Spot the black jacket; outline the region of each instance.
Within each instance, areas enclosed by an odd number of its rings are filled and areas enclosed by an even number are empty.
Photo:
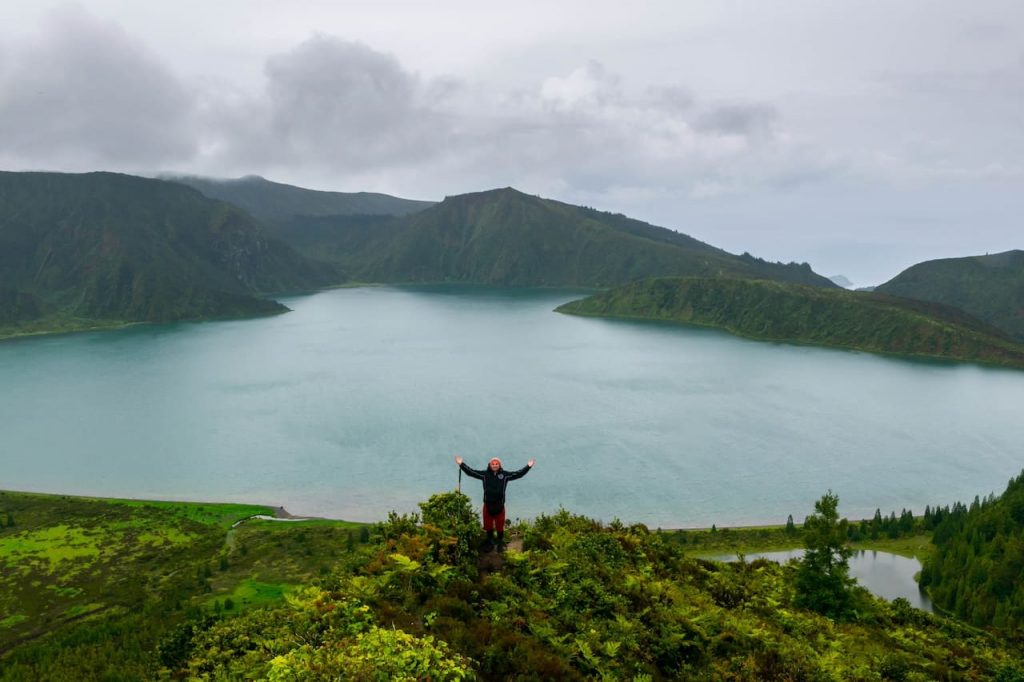
[[[507,482],[524,477],[529,471],[531,467],[528,465],[519,470],[512,472],[507,471],[501,468],[496,472],[492,471],[489,466],[483,470],[472,469],[463,462],[460,467],[467,475],[483,481],[484,495],[484,502],[488,507],[488,511],[492,514],[499,514],[504,507]]]

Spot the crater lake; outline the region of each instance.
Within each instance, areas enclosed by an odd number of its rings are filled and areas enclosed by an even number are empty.
[[[294,310],[279,316],[234,321],[140,326],[114,331],[16,339],[0,343],[0,485],[2,489],[134,498],[257,502],[283,506],[293,513],[362,521],[383,520],[389,511],[409,512],[432,494],[460,485],[454,455],[481,469],[492,455],[514,470],[536,457],[537,467],[508,488],[509,517],[531,517],[562,508],[609,521],[614,518],[665,528],[783,523],[790,513],[799,523],[828,488],[840,495],[840,514],[850,518],[963,501],[1001,489],[1024,465],[1024,372],[745,340],[718,331],[665,324],[583,318],[553,313],[553,307],[583,295],[568,291],[435,286],[345,288],[280,300]],[[479,504],[480,482],[462,477],[461,486]]]

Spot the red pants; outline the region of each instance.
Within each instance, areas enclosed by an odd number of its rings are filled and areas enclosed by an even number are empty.
[[[504,530],[506,515],[504,506],[498,515],[492,515],[489,513],[486,503],[483,506],[483,525],[485,531],[497,530],[501,534]]]

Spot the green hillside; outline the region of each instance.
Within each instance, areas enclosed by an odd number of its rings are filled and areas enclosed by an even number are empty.
[[[1024,632],[1024,473],[1011,481],[1002,496],[975,500],[969,507],[961,504],[939,511],[941,519],[935,527],[933,539],[936,548],[923,567],[920,582],[928,591],[935,604],[960,618],[980,626],[992,626],[1009,631]]]
[[[166,179],[185,184],[212,198],[228,202],[244,209],[259,220],[274,224],[299,216],[360,215],[403,215],[427,208],[436,202],[404,199],[384,194],[365,192],[349,193],[313,190],[270,181],[258,176],[250,176],[234,179],[222,179],[193,176],[181,176],[167,175]]]
[[[208,198],[180,184],[109,173],[68,174],[4,172],[0,174],[0,335],[85,328],[143,321],[163,321],[254,315],[284,311],[280,304],[257,297],[258,293],[306,290],[342,281],[338,268],[301,257],[288,246],[266,236],[254,219],[238,208]]]
[[[401,218],[329,218],[294,220],[279,235],[308,255],[337,262],[356,280],[374,282],[467,282],[510,286],[563,286],[602,287],[618,285],[641,277],[681,275],[752,277],[783,280],[834,288],[835,284],[813,272],[808,265],[769,263],[747,255],[735,256],[683,234],[618,215],[531,196],[508,188],[445,198],[439,205]]]
[[[479,512],[467,496],[454,492],[435,495],[421,505],[421,514],[396,515],[370,528],[330,521],[283,523],[252,520],[234,528],[231,522],[269,509],[236,505],[105,500],[0,492],[0,681],[149,679],[406,680],[620,679],[625,680],[1021,680],[1024,673],[1020,641],[911,608],[905,600],[883,602],[850,582],[834,559],[832,569],[809,561],[783,566],[764,560],[726,564],[689,557],[674,537],[617,521],[608,525],[564,511],[515,525],[507,554],[479,554]],[[809,552],[828,551],[846,525],[825,496],[802,529]],[[843,609],[832,616],[820,598],[823,589],[842,595]]]
[[[557,311],[571,314],[673,321],[715,327],[749,338],[812,344],[874,352],[989,363],[1011,367],[1024,367],[1024,346],[953,308],[878,294],[825,289],[777,282],[730,279],[687,278],[662,278],[639,281],[558,307]]]
[[[876,288],[877,292],[921,300],[941,303],[959,308],[1024,342],[1024,251],[1014,250],[998,254],[928,261],[913,266]]]
[[[316,580],[326,566],[344,566],[356,546],[368,538],[367,526],[337,521],[310,521],[299,524],[252,520],[233,527],[234,523],[256,514],[274,515],[274,508],[258,505],[113,500],[0,491],[0,681],[69,680],[151,680],[159,678],[161,642],[172,641],[176,628],[186,623],[208,623],[224,611],[229,614],[279,601],[295,586]]]

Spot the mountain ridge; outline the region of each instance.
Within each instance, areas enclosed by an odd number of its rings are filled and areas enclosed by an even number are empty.
[[[606,287],[645,277],[671,275],[725,275],[777,279],[827,287],[837,286],[804,264],[769,263],[746,254],[737,256],[679,232],[615,214],[530,195],[509,187],[444,197],[441,203],[400,218],[328,217],[295,219],[274,233],[307,255],[337,263],[357,281],[405,283],[422,282],[459,282],[516,286],[563,286]]]
[[[1024,340],[1024,250],[1011,250],[1002,253],[932,260],[913,265],[882,285],[876,287],[876,291],[902,297],[946,304],[965,310],[980,319],[1007,332],[1018,340]]]
[[[270,292],[312,290],[344,279],[336,267],[308,260],[266,234],[254,219],[236,206],[210,199],[184,185],[123,174],[99,172],[81,174],[0,172],[0,335],[59,331],[136,322],[233,317],[283,312],[286,307],[258,296]]]
[[[162,179],[187,185],[212,198],[234,204],[242,208],[261,221],[275,223],[297,216],[354,215],[402,215],[427,208],[436,202],[405,199],[381,193],[365,192],[348,193],[344,192],[315,190],[272,181],[257,175],[249,175],[238,178],[215,178],[192,175],[161,174]]]

